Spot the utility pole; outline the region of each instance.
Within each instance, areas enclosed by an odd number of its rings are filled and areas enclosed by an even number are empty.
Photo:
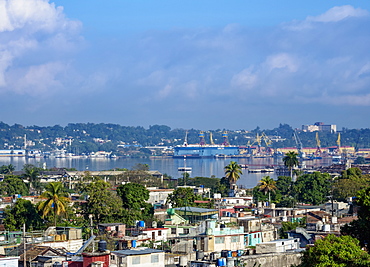
[[[26,258],[26,226],[24,222],[23,227],[23,247],[24,251],[23,256],[24,257],[23,260],[23,267],[27,267]]]

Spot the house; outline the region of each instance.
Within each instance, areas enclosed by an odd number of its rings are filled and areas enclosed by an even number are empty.
[[[53,264],[57,262],[61,262],[65,260],[65,256],[68,251],[62,248],[58,249],[52,248],[48,246],[39,246],[31,244],[26,246],[26,253],[22,246],[17,249],[13,250],[9,255],[16,255],[19,253],[20,257],[19,258],[18,266],[25,267],[23,262],[26,262],[26,266],[30,266],[49,267],[53,266]]]
[[[216,220],[208,220],[201,223],[199,231],[200,233],[202,228],[204,230],[203,234],[200,234],[195,237],[196,243],[196,249],[206,252],[210,252],[226,250],[239,250],[245,248],[245,235],[243,226],[237,226],[233,225],[229,227],[222,223],[217,223]]]
[[[164,189],[148,187],[149,194],[149,198],[147,202],[148,203],[152,204],[155,208],[158,207],[160,207],[166,204],[167,197],[171,194],[173,193],[174,189]]]
[[[100,223],[102,224],[98,224],[98,229],[100,234],[107,234],[112,237],[121,237],[125,236],[125,232],[126,228],[125,224],[119,223]]]
[[[148,248],[142,247],[144,248],[139,248],[127,250],[123,250],[113,251],[111,253],[110,263],[110,267],[129,267],[133,266],[138,267],[165,267],[165,252],[162,250]]]
[[[253,246],[257,243],[262,242],[267,242],[276,239],[278,235],[277,233],[277,229],[271,222],[269,218],[255,218],[243,217],[239,217],[238,220],[238,224],[244,227],[246,233],[250,233],[248,236],[248,244],[249,246]]]
[[[273,253],[286,252],[290,250],[300,249],[299,240],[299,238],[292,238],[290,239],[283,239],[273,240],[273,241],[256,244],[256,252],[257,254],[268,253]]]
[[[203,221],[207,219],[213,218],[217,218],[218,210],[214,209],[209,209],[193,207],[180,207],[174,209],[177,214],[193,223]]]

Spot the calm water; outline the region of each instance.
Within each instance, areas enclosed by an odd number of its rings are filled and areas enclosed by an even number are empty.
[[[232,161],[236,161],[240,164],[248,164],[250,169],[258,169],[268,165],[282,165],[282,159],[264,158],[255,158],[251,159],[247,158],[228,159],[175,159],[171,158],[161,159],[128,159],[124,158],[114,159],[80,159],[58,158],[28,158],[0,157],[0,166],[3,165],[13,164],[17,170],[21,170],[24,164],[32,164],[37,166],[41,166],[45,163],[48,168],[55,167],[60,167],[75,168],[82,171],[87,170],[95,171],[102,170],[107,170],[117,168],[126,168],[130,169],[138,163],[147,164],[150,166],[150,170],[157,170],[162,173],[166,173],[174,178],[182,177],[182,173],[177,171],[179,167],[191,167],[192,171],[189,177],[194,177],[198,176],[209,177],[213,176],[220,178],[224,176],[224,167]],[[257,185],[260,179],[267,175],[276,179],[275,173],[249,173],[244,169],[238,184],[246,188],[251,188]],[[331,164],[331,160],[319,160],[314,161],[307,161],[306,165],[327,165]]]

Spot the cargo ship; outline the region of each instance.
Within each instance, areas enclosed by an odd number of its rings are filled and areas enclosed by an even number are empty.
[[[204,140],[204,132],[199,132],[200,144],[187,144],[187,135],[186,133],[184,144],[179,146],[174,147],[174,158],[205,158],[224,157],[238,155],[240,154],[239,147],[237,146],[230,146],[228,142],[228,136],[227,131],[223,133],[224,142],[219,145],[214,144],[212,139],[212,135],[210,135],[211,144],[207,145]]]

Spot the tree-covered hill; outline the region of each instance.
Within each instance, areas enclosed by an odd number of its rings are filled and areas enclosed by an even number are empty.
[[[167,146],[172,146],[183,144],[186,134],[189,144],[199,143],[199,132],[203,130],[205,135],[205,142],[210,144],[210,135],[212,132],[212,137],[215,144],[220,144],[224,142],[223,134],[225,129],[210,130],[201,129],[173,129],[164,125],[152,125],[147,129],[143,127],[123,126],[117,124],[105,123],[71,123],[64,127],[59,125],[49,126],[23,126],[19,124],[9,125],[0,121],[0,149],[19,149],[24,148],[24,142],[26,136],[28,149],[39,149],[43,151],[47,151],[57,149],[65,149],[70,152],[79,153],[87,153],[99,151],[110,151],[115,152],[120,146],[120,149],[127,147],[141,147],[158,145]],[[265,133],[269,138],[273,140],[271,146],[275,148],[295,146],[292,127],[286,124],[281,124],[273,129],[267,129],[263,130],[258,127],[253,130],[227,130],[229,143],[233,145],[247,146],[248,144],[253,145],[257,145],[256,136]],[[357,148],[370,147],[370,129],[344,129],[341,133],[341,145],[354,146]],[[319,132],[322,147],[331,146],[335,146],[338,137],[338,133]],[[316,132],[303,132],[299,131],[299,135],[304,147],[316,147]],[[265,146],[265,142],[262,140],[260,145]]]

